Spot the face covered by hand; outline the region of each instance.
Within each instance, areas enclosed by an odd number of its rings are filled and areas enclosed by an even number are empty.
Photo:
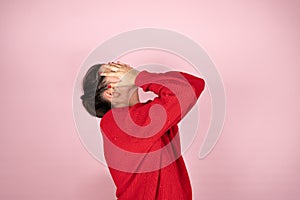
[[[106,81],[108,85],[108,89],[104,92],[104,96],[113,103],[111,104],[117,106],[115,107],[130,105],[130,101],[133,96],[137,92],[137,88],[134,83],[135,83],[135,79],[139,72],[133,68],[126,64],[118,62],[119,63],[108,62],[110,63],[103,65],[105,66],[101,66],[100,73],[101,76],[105,76],[105,81]]]

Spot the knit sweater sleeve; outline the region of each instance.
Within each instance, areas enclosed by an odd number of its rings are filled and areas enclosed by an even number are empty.
[[[157,119],[150,119],[153,121],[164,123],[161,129],[154,136],[159,137],[167,131],[171,127],[177,124],[189,111],[195,104],[200,95],[204,89],[205,83],[203,79],[183,72],[173,71],[162,73],[151,73],[147,71],[141,71],[136,78],[135,84],[140,87],[145,91],[151,91],[158,95],[153,100],[146,103],[149,108],[155,105],[160,105],[164,110],[165,111],[154,110],[154,113],[152,113],[151,117],[155,117]]]

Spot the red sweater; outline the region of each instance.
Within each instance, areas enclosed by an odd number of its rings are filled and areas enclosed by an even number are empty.
[[[189,178],[184,161],[181,155],[180,144],[180,140],[178,130],[178,123],[194,105],[204,89],[205,84],[204,80],[186,73],[173,71],[164,73],[152,73],[145,71],[141,71],[136,78],[135,84],[140,87],[145,91],[151,91],[159,96],[144,103],[138,103],[130,107],[114,108],[107,112],[103,117],[100,124],[103,140],[105,158],[112,177],[117,189],[116,195],[119,200],[192,200],[192,191]]]

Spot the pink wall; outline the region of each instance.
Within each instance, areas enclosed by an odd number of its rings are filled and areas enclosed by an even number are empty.
[[[203,135],[199,135],[184,156],[191,178],[195,199],[216,200],[251,200],[280,199],[297,200],[300,195],[300,134],[300,112],[299,55],[300,50],[299,1],[264,0],[260,1],[172,1],[82,1],[44,1],[0,1],[0,57],[1,71],[0,75],[1,99],[0,158],[0,198],[5,200],[66,199],[78,200],[87,199],[114,199],[114,186],[106,168],[91,157],[82,145],[76,131],[72,113],[72,95],[74,81],[82,63],[92,50],[109,38],[120,33],[134,29],[150,27],[174,30],[191,38],[205,49],[215,64],[223,80],[227,98],[226,119],[221,137],[217,145],[209,156],[202,161],[197,158]]]

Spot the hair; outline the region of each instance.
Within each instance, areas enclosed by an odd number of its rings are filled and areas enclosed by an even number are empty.
[[[103,64],[96,64],[89,68],[89,69],[84,76],[82,84],[84,93],[81,97],[82,103],[87,112],[93,116],[100,118],[102,118],[106,112],[108,112],[111,108],[111,102],[104,98],[103,96],[103,92],[108,88],[107,85],[104,80],[105,77],[99,74],[99,70],[100,68]]]

